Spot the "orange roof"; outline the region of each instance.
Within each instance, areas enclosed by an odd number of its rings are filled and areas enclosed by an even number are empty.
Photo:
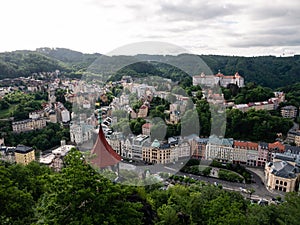
[[[234,147],[238,147],[246,149],[258,150],[258,143],[252,142],[238,141],[234,141]]]
[[[145,123],[142,127],[142,128],[146,128],[150,129],[151,128],[151,124],[149,123]]]
[[[270,150],[274,150],[276,148],[280,151],[282,151],[283,152],[285,148],[285,147],[281,142],[277,141],[278,142],[270,143],[269,144],[269,148]]]

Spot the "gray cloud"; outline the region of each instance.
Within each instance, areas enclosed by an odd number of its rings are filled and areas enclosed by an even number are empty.
[[[285,22],[289,21],[290,22],[295,22],[295,20],[299,20],[300,19],[299,12],[300,3],[299,1],[295,1],[291,0],[293,1],[269,1],[265,1],[269,4],[263,4],[265,3],[251,5],[248,12],[249,14],[249,18],[252,20],[268,20],[279,19],[284,21]]]
[[[281,46],[296,46],[300,45],[300,40],[299,38],[294,36],[289,38],[283,37],[279,35],[276,36],[272,35],[268,35],[264,36],[249,36],[245,38],[237,39],[239,40],[230,43],[229,46],[232,47],[242,48],[255,47],[262,47]]]
[[[197,20],[209,20],[213,19],[220,18],[227,15],[231,15],[240,11],[243,7],[237,4],[225,4],[221,2],[217,1],[214,2],[210,1],[197,1],[193,3],[191,2],[182,1],[182,2],[176,4],[169,2],[165,2],[161,3],[159,12],[168,20],[172,21],[177,20],[186,20],[190,21]]]

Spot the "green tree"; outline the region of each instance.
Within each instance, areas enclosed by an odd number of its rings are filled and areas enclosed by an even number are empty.
[[[63,169],[61,174],[57,174],[49,178],[49,185],[47,190],[38,203],[35,216],[38,218],[38,224],[60,224],[64,223],[71,224],[119,224],[121,220],[123,224],[142,224],[143,213],[140,211],[142,204],[136,200],[130,201],[126,199],[133,195],[131,187],[126,188],[116,184],[115,185],[103,177],[87,164],[81,153],[73,148],[65,158],[66,168]]]

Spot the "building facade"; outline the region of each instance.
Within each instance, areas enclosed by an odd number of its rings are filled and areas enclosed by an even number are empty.
[[[81,144],[88,141],[89,140],[91,140],[93,136],[93,127],[92,125],[82,124],[78,125],[76,124],[72,124],[70,127],[70,138],[71,142],[78,144]]]
[[[44,118],[39,118],[37,119],[28,119],[20,121],[14,122],[12,122],[12,128],[13,132],[17,132],[15,133],[30,131],[44,128],[45,126],[46,128],[46,119]]]
[[[217,160],[221,162],[232,162],[233,160],[233,154],[232,156],[233,148],[233,139],[231,138],[228,139],[215,137],[216,136],[211,136],[209,139],[207,146],[206,144],[205,159],[210,160]]]
[[[281,161],[276,161],[267,163],[265,167],[265,177],[267,188],[271,189],[272,190],[276,190],[286,192],[290,192],[295,191],[298,184],[299,178],[299,169],[289,162],[279,160]]]
[[[33,148],[22,145],[18,145],[15,150],[15,159],[16,163],[19,163],[24,165],[28,165],[30,162],[35,161],[35,152]]]
[[[145,135],[138,135],[137,137],[133,138],[131,146],[132,152],[132,158],[140,160],[142,160],[142,148],[145,143],[150,143],[150,139],[149,136]]]
[[[151,145],[147,145],[143,147],[143,150],[142,159],[147,162],[154,164],[167,164],[178,160],[178,158],[176,159],[175,149],[173,148],[168,144],[161,144],[156,138],[152,143]]]
[[[237,73],[234,74],[236,75],[230,76],[226,76],[219,71],[216,75],[206,75],[203,73],[200,75],[193,76],[193,84],[194,86],[199,85],[210,86],[219,85],[223,87],[227,87],[229,83],[230,84],[234,84],[238,86],[239,87],[244,87],[244,78]]]
[[[282,107],[281,109],[281,113],[282,117],[287,118],[296,118],[297,116],[297,107],[290,105],[288,106]]]
[[[151,134],[151,126],[153,126],[149,123],[145,123],[142,127],[142,134],[145,135],[150,136]]]

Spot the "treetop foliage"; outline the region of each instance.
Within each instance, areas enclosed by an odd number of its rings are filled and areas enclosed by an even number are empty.
[[[300,208],[300,197],[295,193],[287,194],[285,202],[279,205],[260,206],[252,204],[238,193],[226,191],[220,188],[200,182],[195,182],[186,186],[177,184],[164,191],[159,184],[152,187],[142,187],[126,186],[118,183],[114,183],[105,178],[87,163],[82,153],[73,148],[65,158],[65,167],[60,173],[56,173],[45,167],[33,162],[26,166],[20,165],[12,165],[1,161],[0,168],[0,216],[2,224],[104,224],[172,224],[176,225],[181,224],[244,224],[248,225],[259,224],[293,224],[298,224]]]

